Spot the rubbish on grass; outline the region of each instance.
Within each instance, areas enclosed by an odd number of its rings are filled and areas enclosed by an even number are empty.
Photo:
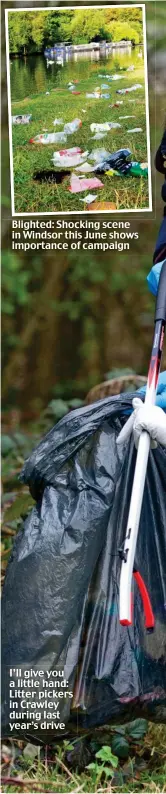
[[[88,211],[92,209],[94,211],[103,211],[116,210],[116,204],[111,202],[103,201],[103,202],[98,201],[94,203],[92,204],[94,205],[90,205],[87,207]]]
[[[86,97],[88,98],[92,98],[99,99],[101,95],[100,96],[100,92],[94,92],[92,93],[86,93]]]
[[[126,69],[127,72],[130,72],[134,70],[136,68],[134,67],[136,66],[132,65],[127,68]]]
[[[112,129],[119,128],[122,126],[118,123],[112,122],[105,122],[103,123],[92,123],[90,126],[91,131],[94,132],[108,132]]]
[[[144,131],[141,129],[143,128],[135,127],[137,128],[129,129],[126,131],[129,133],[135,133]]]
[[[81,109],[83,113],[87,113],[87,110],[86,110],[82,108],[83,109]]]
[[[98,179],[95,177],[89,178],[91,179],[85,178],[80,179],[77,175],[73,173],[71,174],[70,187],[67,189],[72,193],[78,193],[88,189],[89,188],[91,189],[96,188],[100,188],[104,187],[103,183]]]
[[[106,136],[107,134],[107,132],[98,132],[90,139],[93,140],[99,140]]]
[[[57,118],[53,121],[53,125],[58,126],[58,125],[62,125],[64,122],[63,123],[63,118]]]
[[[14,125],[21,124],[25,124],[29,123],[32,118],[32,114],[24,114],[20,115],[12,116],[12,124],[16,124]]]
[[[141,84],[135,84],[135,85],[128,88],[120,89],[119,89],[115,92],[119,94],[124,94],[128,93],[132,91],[135,91],[143,87]]]
[[[115,103],[111,105],[108,106],[111,108],[118,107],[120,107],[118,106],[123,104],[123,100],[120,100]]]
[[[118,171],[114,169],[110,169],[104,173],[107,173],[105,174],[111,177],[114,176],[124,176],[124,174],[123,173]]]
[[[72,134],[78,130],[82,125],[82,121],[80,119],[76,118],[71,122],[65,124],[64,127],[64,133],[68,135]]]
[[[110,94],[107,93],[105,94],[106,93],[100,95],[101,99],[109,99],[110,98]]]
[[[135,118],[135,115],[126,115],[122,116],[119,116],[119,120],[131,118]]]
[[[76,167],[76,172],[77,170],[80,174],[80,172],[84,174],[88,173],[89,172],[93,172],[94,168],[94,166],[92,166],[87,162],[86,162],[84,163],[83,164]]]
[[[67,141],[67,137],[63,131],[62,132],[56,133],[46,133],[38,135],[37,135],[29,140],[29,143],[38,144],[52,144],[57,142],[60,143],[64,143]]]
[[[110,156],[110,154],[107,150],[100,148],[102,149],[96,149],[92,151],[89,155],[89,159],[92,160],[97,163],[102,161],[106,159]]]
[[[107,157],[101,157],[99,156],[96,160],[95,173],[102,173],[108,171],[112,168],[125,174],[131,167],[130,156],[131,158],[131,153],[130,149],[121,149],[113,153],[107,153]]]
[[[68,170],[52,171],[54,170],[42,170],[44,171],[39,171],[35,172],[33,176],[33,180],[41,182],[46,182],[60,184],[66,177],[70,175],[70,171]]]
[[[83,198],[81,198],[78,200],[84,203],[89,204],[90,204],[94,201],[95,201],[97,197],[97,193],[96,196],[94,193],[94,195],[89,193],[88,195]]]
[[[81,92],[79,91],[74,91],[76,90],[72,91],[72,95],[80,95]]]
[[[101,89],[105,89],[109,88],[109,85],[107,84],[101,84]]]
[[[51,93],[48,91],[47,90],[46,95],[49,95]]]
[[[130,174],[132,174],[134,176],[142,176],[147,177],[148,175],[148,164],[147,162],[143,163],[135,162],[134,161],[131,163],[131,167]]]
[[[142,176],[147,177],[148,175],[148,163],[131,162],[127,171],[119,171],[112,169],[108,169],[110,170],[106,171],[106,175],[111,176],[115,176],[113,175],[125,177],[126,176],[135,176],[140,177]]]
[[[124,79],[125,75],[115,74],[110,78],[113,82],[115,80]]]
[[[75,89],[75,85],[74,84],[70,84],[69,86],[68,84],[68,90],[73,91]]]
[[[54,152],[52,160],[54,165],[60,167],[73,167],[82,164],[85,159],[85,162],[89,153],[87,149],[84,153],[79,147],[73,147],[69,149],[64,149]]]

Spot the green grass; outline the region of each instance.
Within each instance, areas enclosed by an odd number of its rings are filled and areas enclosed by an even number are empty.
[[[53,153],[64,145],[37,145],[29,144],[29,139],[42,132],[44,127],[49,132],[58,131],[62,128],[52,126],[55,117],[62,116],[65,122],[72,121],[75,117],[82,119],[82,126],[75,134],[68,136],[66,147],[79,146],[84,150],[90,150],[103,147],[112,152],[122,147],[130,148],[132,152],[132,159],[142,162],[147,161],[145,100],[144,87],[128,95],[116,95],[117,88],[126,87],[138,82],[144,85],[144,76],[142,62],[136,66],[133,73],[126,73],[124,79],[110,83],[110,100],[86,98],[86,93],[93,90],[104,81],[96,76],[100,73],[111,71],[109,65],[95,64],[89,76],[87,63],[87,79],[81,79],[79,66],[79,85],[75,87],[82,93],[78,96],[74,96],[67,88],[67,84],[63,84],[63,74],[59,89],[51,89],[50,94],[40,93],[12,103],[12,115],[24,113],[32,113],[32,120],[29,125],[24,126],[20,125],[12,127],[13,143],[15,212],[56,212],[79,211],[85,209],[85,205],[78,200],[85,194],[70,194],[67,189],[70,183],[70,176],[60,185],[33,182],[34,170],[53,169],[52,159]],[[136,209],[148,207],[148,180],[143,178],[125,177],[109,177],[105,174],[100,178],[105,187],[97,190],[98,200],[113,202],[118,210],[123,209]],[[121,128],[109,132],[101,141],[91,141],[90,123],[95,122],[101,123],[108,120],[121,123]],[[127,129],[138,126],[142,128],[143,132],[136,134],[128,134]],[[123,99],[123,105],[112,109],[108,106],[119,99]],[[119,115],[134,114],[135,118],[119,120]],[[128,102],[130,98],[136,100],[132,103]],[[78,71],[75,64],[75,78]],[[86,114],[82,113],[82,108],[86,110]]]

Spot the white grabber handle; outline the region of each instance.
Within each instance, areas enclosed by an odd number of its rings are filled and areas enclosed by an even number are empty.
[[[132,613],[131,590],[132,577],[133,573],[140,589],[145,613],[145,624],[148,630],[154,628],[154,618],[147,590],[140,574],[134,569],[134,562],[138,531],[143,499],[144,489],[150,446],[150,435],[144,430],[140,437],[138,445],[134,477],[128,518],[125,541],[123,547],[119,552],[122,559],[121,573],[120,578],[120,597],[119,612],[120,624],[128,626],[132,624]],[[148,377],[145,401],[146,405],[153,405],[155,401],[160,369],[166,319],[166,259],[163,264],[160,276],[156,304],[154,337]]]

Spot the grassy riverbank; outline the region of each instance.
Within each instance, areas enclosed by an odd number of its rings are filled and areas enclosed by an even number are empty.
[[[87,80],[85,74],[81,80],[81,65],[76,63],[72,68],[73,79],[79,79],[75,89],[81,92],[78,96],[74,95],[68,90],[65,80],[65,73],[62,69],[59,87],[51,90],[49,94],[40,92],[36,95],[26,96],[23,100],[12,103],[12,115],[27,113],[32,113],[32,121],[27,126],[12,126],[14,170],[15,212],[51,212],[83,210],[85,205],[79,201],[85,193],[75,195],[68,192],[70,177],[66,178],[61,185],[40,183],[33,181],[34,170],[53,169],[52,157],[54,151],[62,148],[62,144],[44,145],[34,145],[29,143],[29,139],[40,133],[45,129],[49,132],[60,131],[61,127],[53,127],[55,117],[63,117],[64,123],[72,121],[75,117],[82,119],[82,127],[75,133],[67,137],[66,147],[79,146],[83,149],[91,151],[96,148],[105,148],[112,152],[122,147],[131,149],[133,159],[144,163],[147,159],[144,79],[142,63],[132,72],[124,72],[124,78],[112,82],[106,92],[110,93],[110,99],[90,99],[86,97],[86,92],[91,92],[104,82],[108,83],[107,78],[100,79],[97,75],[111,72],[109,65],[103,66],[101,61],[99,65],[95,62],[88,77],[89,66],[87,62]],[[138,209],[148,206],[148,180],[143,178],[125,177],[109,177],[105,174],[100,178],[105,187],[97,190],[98,200],[114,202],[117,209]],[[93,122],[102,123],[106,121],[120,122],[121,127],[111,131],[102,139],[98,141],[92,140],[92,133],[89,126]],[[122,96],[116,93],[117,89],[130,86],[136,83],[141,83],[143,88]],[[130,134],[127,130],[134,127],[142,127],[142,132]],[[118,100],[123,100],[123,104],[116,108],[109,107]],[[134,115],[134,118],[120,120],[118,116]],[[113,70],[118,72],[118,64]]]

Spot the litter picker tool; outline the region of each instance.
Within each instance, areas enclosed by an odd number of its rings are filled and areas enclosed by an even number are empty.
[[[146,431],[142,431],[138,444],[136,462],[130,504],[126,533],[125,540],[123,546],[119,551],[122,562],[120,581],[120,593],[119,616],[121,625],[130,626],[132,623],[132,604],[131,587],[133,574],[139,588],[143,603],[145,618],[145,625],[147,629],[153,630],[154,626],[154,617],[148,593],[144,582],[139,572],[134,566],[134,561],[143,497],[150,445],[150,434]],[[148,375],[145,401],[147,407],[155,404],[161,361],[166,321],[166,258],[162,264],[156,301],[154,337]],[[132,423],[132,417],[130,417],[127,424]]]

